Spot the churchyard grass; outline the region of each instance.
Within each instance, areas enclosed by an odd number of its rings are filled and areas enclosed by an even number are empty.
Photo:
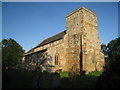
[[[32,88],[32,84],[33,76],[34,73],[30,71],[26,71],[12,70],[7,70],[6,73],[6,77],[2,80],[6,82],[5,86],[3,87],[8,88]]]
[[[80,77],[80,74],[77,74],[74,81],[71,82],[69,77],[69,73],[67,72],[61,72],[60,74],[61,80],[61,84],[60,88],[94,88],[96,87],[96,83],[98,76],[102,73],[98,72],[91,72],[89,73],[83,78]],[[32,84],[34,75],[34,71],[22,71],[22,72],[18,70],[7,70],[6,73],[7,77],[4,79],[2,80],[6,80],[6,85],[4,85],[8,88],[32,88]]]
[[[62,83],[61,87],[64,88],[95,88],[96,87],[96,83],[98,76],[100,76],[101,73],[96,71],[88,73],[83,79],[82,77],[81,79],[80,74],[77,74],[74,81],[71,82],[68,76],[68,72],[61,72],[60,75],[62,80],[60,81],[62,81],[61,85]]]

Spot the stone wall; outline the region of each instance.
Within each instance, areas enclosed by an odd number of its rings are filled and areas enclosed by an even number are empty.
[[[94,71],[96,70],[101,71],[104,64],[104,55],[101,53],[100,40],[98,36],[98,27],[97,18],[96,14],[89,10],[83,7],[82,7],[80,8],[79,8],[74,11],[66,16],[66,21],[67,33],[66,42],[69,42],[65,45],[68,45],[67,49],[66,47],[67,55],[66,54],[67,58],[68,65],[66,65],[70,68],[76,64],[76,69],[79,68],[80,68],[80,55],[79,57],[81,50],[80,45],[82,44],[82,53],[83,61],[82,59],[83,70],[88,71],[86,72]],[[80,35],[82,35],[82,43],[80,41]]]
[[[68,71],[73,68],[75,69],[73,70],[79,71],[82,64],[82,69],[88,72],[97,70],[100,71],[103,69],[104,61],[104,56],[101,52],[100,40],[98,36],[98,26],[97,17],[95,13],[83,7],[81,7],[72,12],[66,16],[66,35],[61,39],[45,45],[43,46],[38,47],[33,50],[33,54],[43,50],[47,50],[45,52],[50,56],[52,60],[51,65],[55,66],[53,67],[52,68],[53,72],[57,70],[62,69],[62,71]],[[55,65],[55,58],[56,54],[58,58],[58,65]],[[36,53],[33,58],[33,59],[37,60],[36,55]],[[82,56],[82,63],[81,60],[81,54]],[[82,36],[82,37],[79,36],[83,35]],[[31,59],[30,56],[29,59]],[[82,50],[81,48],[82,45]],[[82,39],[82,43],[81,41]]]
[[[51,55],[52,57],[52,64],[54,67],[53,68],[53,72],[57,70],[62,69],[64,71],[65,70],[65,66],[66,60],[64,50],[65,52],[64,43],[62,43],[57,45],[56,45],[48,48],[47,51],[47,53]],[[58,57],[58,65],[55,65],[55,58],[56,54]]]
[[[65,70],[65,66],[66,60],[65,55],[64,40],[65,39],[62,39],[58,40],[54,42],[52,42],[43,46],[36,48],[35,48],[33,53],[26,55],[27,59],[26,57],[26,60],[29,61],[29,65],[33,63],[35,59],[36,63],[38,60],[39,62],[44,59],[49,59],[50,56],[51,58],[51,62],[50,63],[52,67],[53,65],[52,70],[52,72],[56,72],[54,71],[61,69],[64,71]],[[58,65],[55,65],[55,56],[58,55]],[[43,53],[46,53],[47,54],[47,58],[46,55],[43,55]],[[36,66],[36,64],[33,65]]]

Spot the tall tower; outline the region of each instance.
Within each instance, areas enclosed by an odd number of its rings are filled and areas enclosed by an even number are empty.
[[[104,56],[101,52],[100,40],[98,36],[98,23],[96,14],[93,12],[84,7],[81,7],[77,9],[70,13],[66,16],[66,25],[67,33],[65,37],[66,50],[67,63],[66,66],[70,69],[74,67],[74,69],[83,70],[87,71],[88,72],[97,70],[100,71],[102,70],[104,63]]]

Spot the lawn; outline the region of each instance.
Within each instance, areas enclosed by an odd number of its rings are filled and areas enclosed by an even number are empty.
[[[32,86],[33,82],[33,78],[35,74],[35,71],[22,71],[24,72],[17,70],[8,70],[7,69],[6,74],[7,75],[3,74],[3,78],[4,76],[3,81],[6,83],[4,84],[3,85],[3,89],[4,87],[9,88],[32,88],[33,84]],[[96,81],[98,77],[101,73],[99,72],[91,72],[88,74],[83,78],[81,78],[79,74],[77,74],[75,80],[71,82],[68,75],[68,72],[62,72],[60,73],[61,81],[61,87],[59,88],[95,88],[96,86]]]
[[[62,79],[62,83],[61,87],[64,88],[95,88],[96,87],[96,83],[98,76],[100,76],[101,73],[99,72],[93,71],[95,72],[91,72],[88,74],[83,78],[81,78],[79,74],[77,74],[75,80],[71,82],[68,76],[68,72],[61,72],[60,75]]]

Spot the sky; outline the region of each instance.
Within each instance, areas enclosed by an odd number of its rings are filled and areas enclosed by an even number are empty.
[[[2,3],[0,1],[0,42],[2,39]]]
[[[66,30],[66,18],[65,20],[66,15],[78,8],[82,6],[86,7],[87,8],[96,13],[96,14],[98,18],[98,33],[102,44],[103,43],[108,44],[110,41],[118,37],[118,3],[116,2],[73,2],[60,2],[53,2],[28,2],[3,2],[2,5],[2,38],[9,39],[7,38],[11,38],[15,40],[22,46],[24,50],[28,51],[30,49],[34,47],[38,44],[43,40],[65,30]]]

